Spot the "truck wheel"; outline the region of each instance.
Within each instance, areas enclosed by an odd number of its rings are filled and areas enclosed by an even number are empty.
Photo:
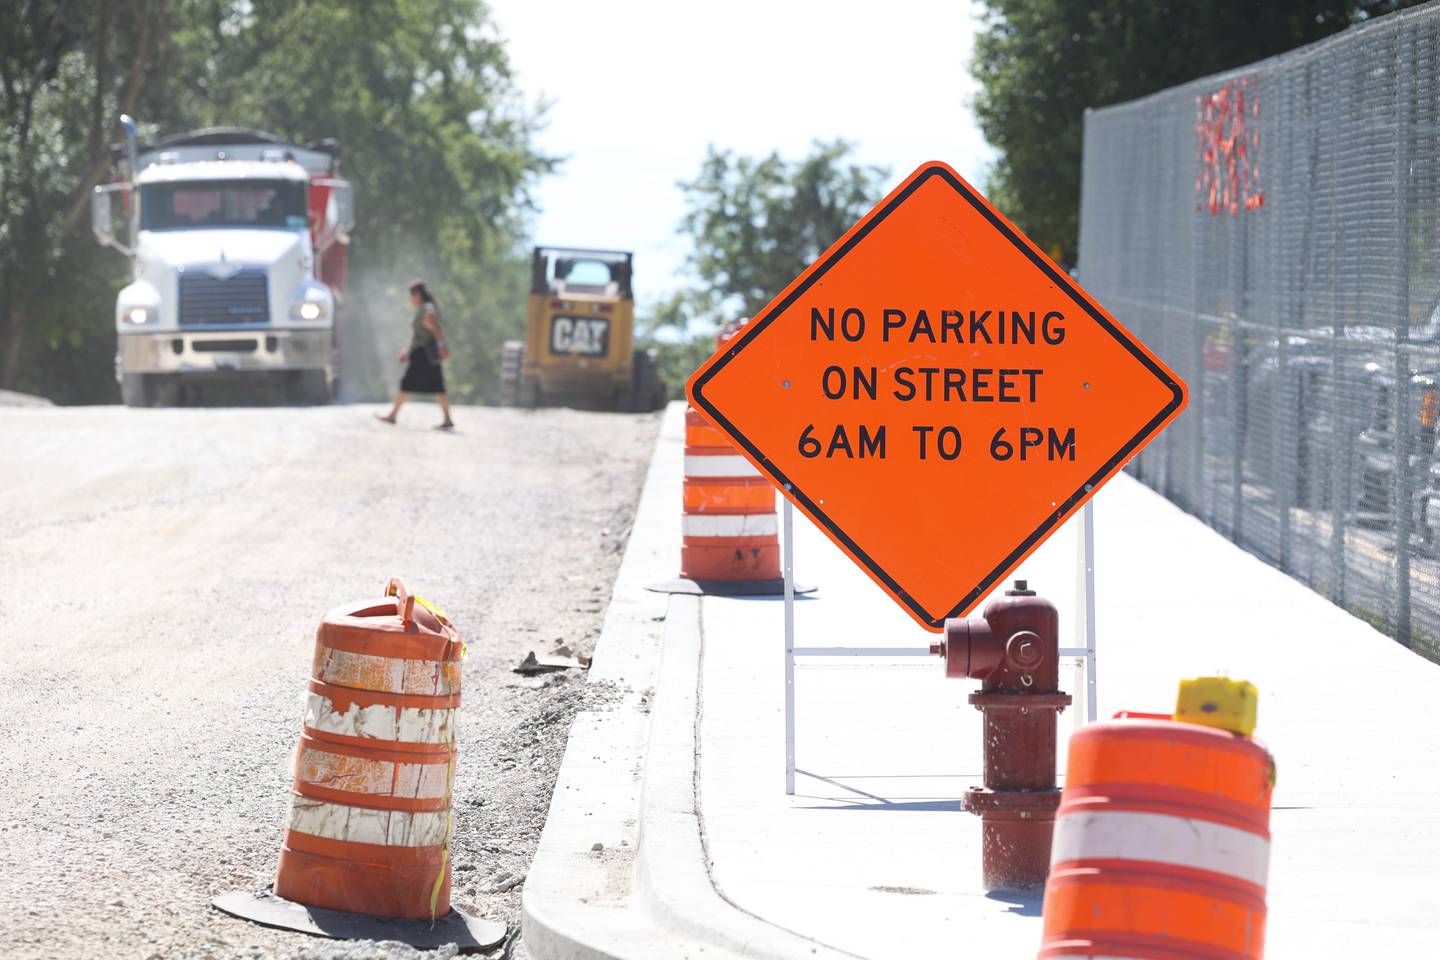
[[[196,404],[197,387],[188,386],[179,376],[169,375],[161,375],[149,379],[147,388],[151,406],[174,407]],[[200,398],[204,397],[204,393],[199,393]]]
[[[330,374],[327,394],[328,402],[335,403],[340,402],[342,395],[342,379],[343,367],[341,361],[341,347],[338,331],[333,337],[333,344],[330,363]]]
[[[128,407],[147,407],[153,404],[153,392],[146,377],[140,374],[125,374],[120,382],[122,403]]]
[[[326,370],[309,370],[298,372],[294,384],[294,400],[301,405],[325,405],[331,401],[331,392]]]
[[[521,341],[512,340],[503,342],[500,371],[500,404],[504,406],[521,406],[521,382],[523,375],[523,366],[524,346]]]
[[[629,408],[635,412],[649,412],[660,408],[664,404],[665,388],[659,376],[657,357],[654,351],[638,349],[634,352],[632,370],[632,387]]]
[[[541,392],[538,383],[532,378],[522,376],[519,385],[518,405],[528,409],[533,409],[539,406],[541,402]]]

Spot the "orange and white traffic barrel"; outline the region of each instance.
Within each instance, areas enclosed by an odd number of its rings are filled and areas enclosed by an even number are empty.
[[[291,804],[271,897],[230,894],[215,901],[221,909],[263,923],[337,935],[333,922],[316,931],[303,925],[316,909],[359,917],[432,922],[449,917],[450,937],[472,938],[478,923],[493,932],[494,925],[450,911],[452,806],[463,643],[453,624],[439,611],[410,594],[393,578],[383,598],[346,605],[326,613],[317,631],[302,731],[295,757]],[[374,936],[361,926],[353,936]]]
[[[455,716],[460,703],[461,639],[450,621],[419,604],[394,580],[384,602],[341,607],[327,614],[319,627],[302,735],[297,752],[290,818],[277,869],[275,895],[307,905],[376,916],[416,919],[444,915],[449,909],[450,878],[448,858],[455,745]]]
[[[1206,960],[1259,960],[1263,953],[1270,840],[1269,816],[1275,766],[1265,747],[1233,729],[1162,717],[1127,718],[1085,726],[1070,739],[1066,781],[1056,818],[1045,898],[1041,960],[1199,958]],[[1185,690],[1177,716],[1184,716]],[[1249,690],[1253,726],[1253,686]]]
[[[686,406],[685,425],[681,565],[680,578],[651,586],[656,591],[728,595],[763,595],[784,593],[775,488],[729,441],[727,437],[695,408]],[[716,335],[717,350],[741,332],[748,318],[724,324]],[[809,593],[815,588],[795,584],[795,593]]]
[[[775,492],[773,486],[733,447],[722,441],[720,432],[693,408],[686,408],[686,442],[684,460],[681,576],[692,580],[749,581],[777,580],[781,575]]]

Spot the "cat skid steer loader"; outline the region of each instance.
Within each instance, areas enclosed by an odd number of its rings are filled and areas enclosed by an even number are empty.
[[[656,410],[665,403],[666,389],[659,377],[655,352],[634,347],[633,253],[576,248],[536,247],[532,260],[532,276],[525,341],[507,341],[503,347],[501,374],[501,401],[504,405],[530,407],[561,404],[592,408],[640,411]]]

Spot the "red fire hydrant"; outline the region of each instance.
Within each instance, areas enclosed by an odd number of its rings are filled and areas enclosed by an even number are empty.
[[[1047,877],[1052,834],[1060,793],[1056,786],[1057,715],[1072,699],[1058,690],[1058,615],[1055,607],[1028,589],[1025,580],[1016,580],[1013,588],[986,606],[981,619],[954,619],[946,621],[944,642],[931,646],[931,652],[945,658],[946,677],[980,679],[983,687],[968,700],[983,713],[983,787],[971,787],[963,799],[963,808],[982,817],[983,882],[986,889],[1029,889],[1042,887]]]

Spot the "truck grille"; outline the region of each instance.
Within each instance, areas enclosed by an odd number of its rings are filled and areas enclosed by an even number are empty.
[[[263,269],[245,269],[223,279],[201,272],[181,274],[179,282],[179,321],[182,326],[225,324],[261,324],[270,322],[267,275]]]

